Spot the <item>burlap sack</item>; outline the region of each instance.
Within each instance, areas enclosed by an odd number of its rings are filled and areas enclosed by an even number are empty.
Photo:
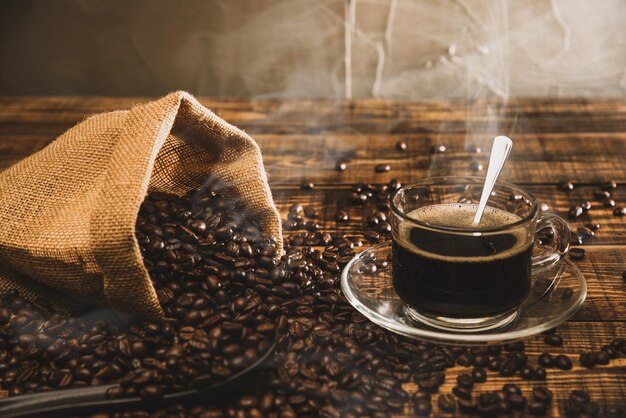
[[[66,132],[44,149],[0,173],[0,292],[18,289],[30,296],[43,296],[54,303],[75,307],[82,303],[105,306],[151,318],[163,314],[142,259],[135,235],[135,223],[140,205],[148,191],[161,191],[181,194],[204,183],[210,175],[235,188],[251,217],[280,240],[280,218],[272,199],[259,148],[250,136],[226,122],[204,107],[187,92],[175,92],[159,100],[134,107],[128,111],[118,111],[92,116]]]

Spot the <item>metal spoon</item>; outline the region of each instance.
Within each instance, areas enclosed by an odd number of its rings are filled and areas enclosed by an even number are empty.
[[[511,139],[505,136],[498,136],[494,138],[487,172],[479,204],[473,222],[474,226],[479,224],[496,181],[510,153],[513,144]]]

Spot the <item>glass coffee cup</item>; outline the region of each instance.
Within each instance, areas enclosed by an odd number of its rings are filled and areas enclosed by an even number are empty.
[[[500,181],[496,183],[479,226],[471,225],[485,180],[478,177],[434,177],[406,184],[391,197],[392,253],[392,277],[394,290],[403,301],[407,315],[414,320],[438,329],[471,332],[486,331],[503,327],[515,320],[520,305],[529,294],[533,274],[558,262],[567,252],[570,240],[570,229],[565,220],[554,214],[539,211],[537,202],[533,195],[524,188]],[[543,238],[543,245],[536,245],[536,236],[539,232]]]

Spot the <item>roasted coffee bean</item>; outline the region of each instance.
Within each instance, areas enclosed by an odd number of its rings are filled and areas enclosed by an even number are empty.
[[[563,344],[563,340],[560,336],[555,334],[550,334],[552,335],[548,335],[544,336],[544,342],[549,345],[554,346],[562,346]]]
[[[476,172],[484,170],[483,169],[483,165],[480,163],[476,162],[472,162],[469,167],[470,169],[471,170]]]
[[[626,207],[620,206],[619,207],[615,207],[615,208],[613,211],[613,215],[617,217],[621,217],[626,216]]]
[[[448,394],[443,394],[438,396],[437,402],[438,406],[442,411],[450,413],[454,412],[456,409],[456,400],[452,395]]]
[[[416,416],[427,416],[431,414],[432,408],[430,400],[427,400],[422,399],[415,401],[413,405],[413,410]]]
[[[577,232],[572,232],[571,234],[570,245],[581,245],[584,243],[583,236]]]
[[[608,180],[600,184],[599,186],[602,190],[611,192],[613,190],[617,188],[617,186],[616,182],[612,180]]]
[[[335,166],[336,171],[341,172],[345,171],[347,168],[347,163],[344,161],[339,161],[341,162],[337,162]]]
[[[539,380],[542,381],[546,380],[547,376],[547,372],[545,368],[540,366],[535,368],[535,377],[534,375],[535,380]]]
[[[313,182],[303,182],[302,184],[301,182],[300,188],[303,190],[312,190],[315,186]]]
[[[564,355],[558,355],[555,360],[555,366],[558,368],[562,370],[570,370],[572,367],[572,363],[568,356]]]
[[[470,389],[473,387],[474,381],[472,377],[468,374],[460,374],[457,378],[457,384],[461,387]]]
[[[537,387],[533,388],[532,393],[533,399],[536,401],[542,402],[542,403],[546,404],[551,402],[553,397],[552,391],[542,386]]]
[[[591,202],[587,201],[585,201],[579,205],[583,210],[585,212],[589,211],[592,207],[592,206]]]
[[[609,364],[610,360],[610,357],[608,353],[604,351],[597,351],[594,356],[595,356],[595,363],[601,365],[605,365]]]
[[[387,164],[380,164],[375,166],[375,172],[380,173],[388,172],[391,170],[391,166]]]
[[[571,180],[567,179],[563,179],[559,181],[557,186],[559,190],[566,191],[570,191],[574,189],[574,185]]]
[[[575,219],[579,217],[583,214],[583,208],[580,206],[576,205],[569,208],[568,215],[570,219]]]
[[[538,358],[538,363],[542,366],[548,368],[550,368],[554,366],[554,362],[555,362],[554,358],[550,353],[544,352]]]
[[[616,206],[616,202],[611,198],[606,197],[608,198],[603,199],[603,206],[608,208],[612,208]]]
[[[603,200],[609,198],[610,198],[611,195],[609,191],[601,190],[594,190],[593,194],[595,199],[598,200]]]
[[[582,367],[593,368],[595,365],[595,356],[593,352],[584,352],[580,354],[579,361]]]
[[[582,235],[584,239],[588,239],[593,237],[595,234],[595,233],[592,229],[585,227],[578,227],[577,230],[578,233]]]
[[[469,400],[472,398],[471,390],[469,389],[458,386],[454,386],[456,387],[453,387],[452,392],[456,397]]]
[[[335,215],[335,220],[338,222],[348,222],[349,220],[349,216],[347,212],[343,210],[339,210]]]
[[[488,365],[489,359],[488,355],[486,353],[478,352],[480,353],[475,353],[472,357],[472,364],[476,367],[485,367]]]
[[[487,375],[486,371],[482,368],[474,368],[472,371],[471,375],[474,382],[478,383],[482,383],[486,381],[487,379]]]
[[[522,367],[520,371],[520,375],[523,379],[528,380],[533,379],[535,376],[535,369],[531,366],[527,365]]]
[[[407,144],[405,141],[401,140],[402,141],[398,141],[395,146],[398,151],[405,151],[407,148]]]
[[[571,248],[569,251],[569,255],[572,259],[579,260],[583,259],[585,255],[585,250],[582,248],[574,247],[576,248]]]

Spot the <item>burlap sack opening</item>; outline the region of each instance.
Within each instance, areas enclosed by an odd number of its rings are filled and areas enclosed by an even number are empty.
[[[107,305],[121,311],[146,317],[161,317],[162,311],[143,262],[135,235],[135,223],[140,205],[149,190],[181,194],[204,183],[211,176],[230,186],[241,199],[247,214],[278,239],[282,249],[280,218],[272,198],[258,145],[248,135],[216,116],[186,92],[175,92],[159,100],[135,107],[128,111],[119,111],[92,116],[66,132],[46,148],[0,173],[0,293],[16,288],[32,298],[42,297],[56,305],[71,309],[91,305]]]

